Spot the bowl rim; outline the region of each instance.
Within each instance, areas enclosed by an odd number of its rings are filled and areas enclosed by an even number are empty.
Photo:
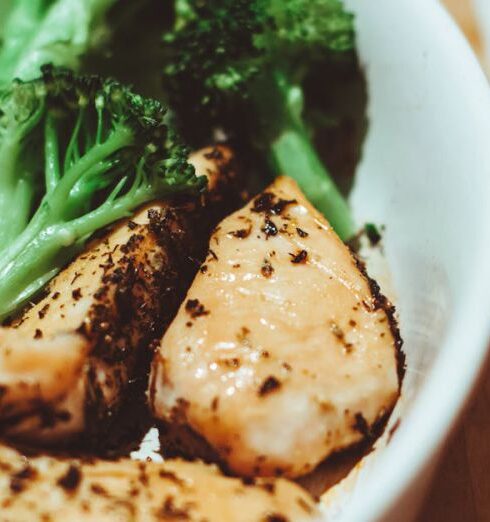
[[[446,338],[443,342],[438,356],[415,400],[412,409],[402,421],[396,435],[379,457],[379,461],[376,465],[376,480],[367,481],[355,494],[355,502],[346,506],[341,520],[362,520],[366,521],[389,520],[388,515],[392,515],[404,497],[429,477],[424,475],[434,463],[451,431],[455,426],[476,384],[490,348],[490,307],[480,306],[487,301],[490,294],[490,278],[488,274],[488,260],[490,256],[490,205],[486,213],[489,226],[483,228],[479,245],[481,252],[473,268],[472,276],[469,282],[464,313],[453,318]],[[485,102],[481,113],[485,115],[486,135],[490,136],[490,85],[472,49],[461,31],[446,9],[436,0],[424,0],[424,16],[434,21],[433,35],[442,35],[446,41],[452,40],[451,50],[457,49],[461,59],[458,64],[465,63],[465,76],[473,94]],[[455,349],[464,337],[464,364],[454,356]],[[490,178],[490,144],[487,155],[488,160],[487,171]],[[433,401],[434,397],[442,394],[445,400]],[[480,175],[486,175],[483,166]],[[490,201],[490,182],[488,193]]]

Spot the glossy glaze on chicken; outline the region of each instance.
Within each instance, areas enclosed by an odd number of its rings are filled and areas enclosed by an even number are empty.
[[[326,221],[310,204],[292,180],[280,178],[246,206],[221,222],[211,237],[208,256],[195,279],[178,314],[160,343],[153,364],[149,397],[155,415],[166,422],[172,437],[180,440],[184,454],[213,456],[232,472],[247,476],[276,475],[295,477],[308,472],[330,455],[373,435],[392,409],[399,395],[400,342],[391,307]]]
[[[186,200],[153,203],[91,243],[86,251],[53,280],[45,296],[0,333],[0,425],[5,436],[42,445],[58,443],[75,435],[102,440],[134,391],[134,383],[146,383],[149,360],[154,352],[148,393],[149,408],[160,425],[165,452],[217,462],[223,470],[242,479],[226,477],[215,467],[178,460],[156,463],[139,463],[126,458],[111,461],[26,456],[14,449],[0,445],[0,499],[4,520],[74,520],[194,520],[284,522],[321,519],[313,500],[298,486],[277,476],[295,478],[306,474],[331,455],[378,435],[399,395],[403,361],[400,339],[392,307],[361,264],[289,178],[280,178],[241,209],[220,222],[207,242],[210,223],[217,223],[227,200],[240,201],[228,150],[219,147],[193,157],[197,169],[209,177],[211,190],[205,201]]]
[[[173,459],[164,463],[142,462],[126,459],[115,461],[87,461],[46,457],[27,457],[18,451],[0,445],[0,519],[4,522],[50,522],[65,521],[122,522],[179,521],[198,522],[209,521],[238,522],[311,522],[320,520],[320,513],[312,497],[294,483],[281,479],[246,481],[224,476],[216,466]]]
[[[172,319],[204,255],[209,230],[231,202],[229,183],[234,174],[231,168],[231,156],[228,149],[219,147],[198,152],[191,158],[198,171],[209,178],[209,193],[201,200],[197,198],[155,202],[141,209],[131,218],[120,223],[102,237],[91,242],[85,251],[51,282],[44,298],[30,308],[8,328],[0,329],[0,431],[6,435],[50,443],[82,434],[84,442],[92,438],[96,446],[104,443],[104,433],[109,429],[129,396],[144,386],[151,355],[151,343],[159,338]]]

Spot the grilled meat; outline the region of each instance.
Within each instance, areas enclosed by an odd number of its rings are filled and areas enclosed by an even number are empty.
[[[211,237],[208,256],[197,275],[177,315],[160,343],[153,362],[149,395],[154,414],[172,428],[167,431],[186,454],[210,454],[233,472],[243,475],[282,475],[295,477],[306,473],[331,454],[372,436],[393,407],[399,395],[400,371],[402,367],[401,344],[391,306],[322,216],[309,203],[292,180],[280,177],[264,192],[242,209],[221,222]],[[177,438],[175,426],[181,426],[182,438]]]
[[[140,462],[130,460],[85,462],[73,459],[62,460],[49,457],[37,457],[27,458],[17,451],[0,445],[0,509],[2,522],[94,521],[98,522],[111,521],[129,522],[170,521],[175,520],[221,522],[286,522],[290,521],[301,522],[320,520],[319,512],[312,498],[297,485],[282,479],[260,480],[255,483],[223,476],[216,467],[200,463],[171,460],[164,463]]]
[[[210,190],[204,203],[201,198],[156,202],[140,210],[134,217],[118,224],[103,237],[92,241],[84,252],[51,282],[44,298],[30,308],[9,328],[0,329],[0,429],[6,435],[51,442],[82,433],[85,439],[104,440],[101,435],[111,424],[137,381],[145,381],[151,356],[150,343],[160,337],[175,314],[205,252],[206,237],[226,206],[222,198],[223,188],[232,175],[230,151],[222,147],[203,151],[192,158],[198,171],[209,177]]]

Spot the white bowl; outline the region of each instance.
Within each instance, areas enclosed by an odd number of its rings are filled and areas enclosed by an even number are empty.
[[[328,519],[347,521],[413,520],[429,481],[443,443],[470,394],[485,356],[490,335],[490,88],[468,45],[448,15],[435,0],[348,0],[349,8],[357,15],[358,43],[369,86],[369,109],[370,127],[352,199],[359,222],[370,221],[387,224],[385,246],[395,286],[408,367],[399,408],[402,418],[400,427],[387,445],[376,450],[361,468],[345,499],[328,509]]]
[[[478,23],[481,33],[482,37],[483,49],[483,57],[486,68],[490,73],[490,2],[487,0],[474,0],[474,5]]]

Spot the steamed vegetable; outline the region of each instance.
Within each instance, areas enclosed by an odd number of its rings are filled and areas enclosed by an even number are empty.
[[[108,10],[118,0],[17,0],[10,5],[2,32],[2,41],[0,45],[0,84],[8,82],[15,78],[30,80],[40,75],[40,66],[47,63],[74,68],[78,68],[80,57],[103,38],[105,31],[105,16]]]
[[[173,31],[166,35],[167,60],[164,71],[165,86],[182,127],[196,131],[204,126],[224,128],[227,132],[242,136],[246,134],[255,146],[265,151],[274,173],[290,175],[297,180],[309,199],[323,212],[343,239],[350,237],[355,229],[348,205],[338,190],[312,144],[309,130],[303,118],[303,83],[308,73],[329,55],[350,52],[354,46],[353,17],[345,11],[340,0],[215,0],[211,2],[196,0],[176,0],[176,21]]]
[[[106,31],[105,16],[108,10],[117,0],[19,0],[11,1],[3,0],[1,11],[0,70],[1,101],[0,116],[0,249],[23,229],[31,211],[31,206],[35,193],[35,181],[28,179],[34,176],[35,165],[25,165],[37,159],[30,149],[34,142],[29,135],[42,116],[42,108],[35,97],[29,96],[29,88],[10,89],[11,82],[15,79],[26,81],[36,78],[41,74],[41,67],[47,63],[79,69],[81,59],[101,38]]]
[[[193,167],[187,163],[188,150],[178,140],[173,129],[164,123],[165,110],[159,102],[141,97],[114,80],[104,80],[95,76],[77,76],[67,70],[44,66],[41,78],[28,82],[15,81],[0,97],[0,188],[1,206],[7,210],[0,214],[0,317],[5,317],[30,298],[73,256],[91,234],[122,217],[130,215],[135,208],[148,201],[178,192],[200,190],[206,182],[196,176]]]

